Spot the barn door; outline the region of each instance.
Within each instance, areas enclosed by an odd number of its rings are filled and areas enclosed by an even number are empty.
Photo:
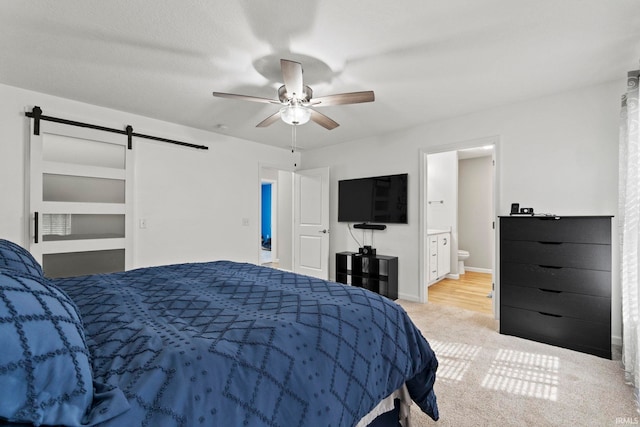
[[[34,121],[31,121],[29,167],[30,185],[29,205],[30,219],[30,251],[43,266],[45,275],[52,277],[64,277],[88,274],[121,271],[131,267],[132,261],[132,216],[133,158],[132,150],[128,150],[126,137],[97,130],[44,121],[39,123],[39,135],[34,134]]]

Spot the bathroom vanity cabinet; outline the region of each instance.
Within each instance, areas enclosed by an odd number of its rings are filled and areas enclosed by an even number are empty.
[[[428,283],[430,285],[442,279],[446,274],[450,273],[451,267],[451,233],[448,231],[428,230],[428,263],[429,267],[428,272]]]
[[[552,216],[528,217],[500,217],[500,333],[534,340],[611,359],[611,269],[612,265],[611,236],[611,216],[574,216],[568,217]]]

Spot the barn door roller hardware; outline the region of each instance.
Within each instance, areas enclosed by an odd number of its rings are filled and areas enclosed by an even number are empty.
[[[156,141],[169,143],[186,147],[198,149],[208,150],[208,146],[192,144],[180,141],[133,132],[133,127],[130,125],[126,126],[125,130],[106,127],[98,125],[81,122],[44,115],[42,113],[42,109],[38,106],[34,106],[32,111],[24,112],[26,116],[34,119],[34,135],[40,135],[40,121],[42,120],[65,124],[73,126],[88,128],[125,135],[127,136],[128,144],[128,149],[132,149],[132,138],[135,137],[148,139]]]

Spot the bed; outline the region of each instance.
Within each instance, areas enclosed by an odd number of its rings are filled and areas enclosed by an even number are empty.
[[[59,279],[46,279],[39,264],[21,247],[4,239],[0,243],[0,424],[131,426],[342,426],[387,424],[399,425],[397,415],[408,396],[435,421],[439,415],[433,388],[438,361],[426,340],[397,303],[366,290],[252,264],[224,261],[183,264],[145,268],[124,272]]]

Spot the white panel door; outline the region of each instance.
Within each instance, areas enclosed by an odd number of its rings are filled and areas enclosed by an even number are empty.
[[[295,194],[294,223],[294,271],[298,273],[312,276],[328,280],[329,260],[329,167],[300,171],[295,172],[294,189]]]
[[[33,135],[33,121],[31,121],[29,172],[30,185],[29,208],[31,219],[29,250],[43,266],[46,276],[59,277],[126,270],[131,267],[133,162],[132,151],[127,149],[127,139],[124,135],[62,124],[41,121],[39,135]]]

